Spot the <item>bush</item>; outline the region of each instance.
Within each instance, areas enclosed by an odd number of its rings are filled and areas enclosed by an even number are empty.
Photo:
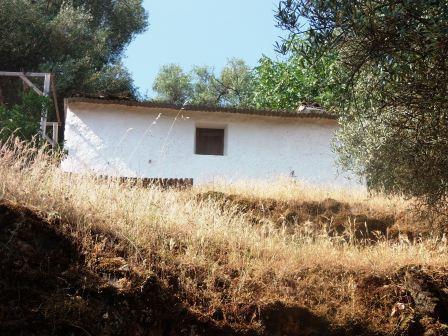
[[[23,95],[21,104],[16,104],[11,107],[4,105],[0,106],[0,141],[4,141],[12,135],[14,134],[23,140],[31,140],[39,131],[39,123],[43,107],[50,111],[50,101],[47,97],[43,97],[32,92]]]

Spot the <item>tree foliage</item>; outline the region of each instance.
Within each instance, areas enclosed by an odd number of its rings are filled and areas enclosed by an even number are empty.
[[[157,99],[158,100],[175,104],[182,104],[191,97],[193,90],[190,74],[184,72],[180,65],[174,64],[168,64],[163,66],[162,66],[153,84],[153,90],[158,94]]]
[[[147,24],[147,16],[142,6],[142,0],[74,0],[70,1],[58,0],[53,1],[35,0],[0,1],[0,70],[18,71],[50,72],[56,75],[56,87],[59,98],[75,95],[98,95],[126,97],[135,97],[136,93],[131,76],[120,61],[124,49],[137,33],[143,32]],[[14,132],[24,139],[29,139],[37,133],[43,100],[48,103],[47,99],[22,92],[22,82],[16,78],[0,77],[0,104],[4,104],[0,109],[0,128],[4,137]],[[32,79],[39,85],[39,79]]]
[[[340,67],[339,90],[332,107],[340,114],[342,127],[338,134],[339,142],[337,149],[341,155],[341,161],[344,166],[366,177],[371,188],[418,197],[433,205],[444,203],[448,195],[448,7],[447,1],[405,0],[393,1],[387,0],[347,1],[333,0],[280,1],[277,17],[279,25],[290,32],[289,40],[304,35],[311,48],[299,51],[305,56],[337,53]],[[287,43],[282,45],[287,51]]]
[[[241,59],[234,58],[229,60],[227,64],[221,72],[220,77],[216,79],[221,100],[221,105],[230,106],[246,107],[252,105],[253,85],[253,80],[251,68]]]
[[[230,59],[226,65],[222,70],[219,76],[216,76],[213,68],[206,66],[194,66],[192,70],[187,73],[177,64],[170,64],[162,66],[153,84],[153,88],[157,95],[156,99],[177,104],[182,104],[186,101],[191,104],[196,104],[222,106],[248,106],[252,104],[253,84],[252,71],[243,60],[237,59]]]
[[[294,51],[289,51],[286,59],[278,61],[272,59],[264,56],[260,59],[258,67],[255,68],[254,81],[253,105],[259,108],[282,109],[294,110],[300,105],[305,103],[317,103],[323,106],[330,106],[333,100],[335,88],[334,82],[337,77],[339,69],[335,61],[335,56],[330,54],[320,58],[310,57]],[[304,42],[299,41],[298,45],[303,46]]]
[[[1,70],[18,71],[40,71],[56,73],[58,93],[63,97],[75,94],[96,93],[98,92],[131,96],[135,94],[131,78],[119,62],[124,49],[137,33],[143,32],[147,24],[147,16],[142,6],[142,0],[74,0],[70,1],[58,0],[53,1],[39,0],[12,0],[0,2],[0,55]],[[8,82],[0,87],[5,93]]]
[[[204,105],[220,105],[222,100],[223,91],[221,89],[214,72],[214,68],[207,66],[194,66],[190,73],[193,87],[193,91],[190,97],[189,101],[191,104]]]

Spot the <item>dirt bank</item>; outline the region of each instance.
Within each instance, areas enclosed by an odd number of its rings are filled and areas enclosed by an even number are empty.
[[[417,266],[400,269],[389,276],[379,276],[364,274],[350,274],[355,283],[353,294],[354,300],[358,307],[359,316],[349,316],[343,321],[334,321],[331,314],[323,316],[313,310],[313,288],[307,288],[310,302],[275,302],[260,304],[242,303],[233,313],[236,318],[219,310],[209,314],[191,307],[188,298],[183,297],[181,285],[176,279],[175,269],[169,274],[161,274],[161,269],[146,270],[144,261],[128,258],[129,243],[110,232],[79,232],[57,220],[48,220],[33,210],[5,201],[0,201],[0,334],[5,335],[371,335],[448,335],[448,269],[424,269]],[[300,277],[333,278],[344,270],[336,270],[331,274],[326,270],[300,270]],[[324,211],[344,211],[344,205],[329,202]],[[308,216],[311,210],[296,208],[293,216]],[[305,290],[294,287],[290,290]],[[318,209],[311,212],[321,213]]]
[[[58,222],[49,222],[29,209],[6,202],[0,202],[0,334],[5,335],[190,335],[196,331],[202,334],[223,334],[226,328],[218,328],[210,321],[204,321],[184,307],[172,292],[162,287],[155,276],[144,276],[133,271],[119,252],[119,242],[115,252],[99,249],[92,245],[92,249],[88,250]],[[96,235],[91,238],[101,242],[106,236]]]

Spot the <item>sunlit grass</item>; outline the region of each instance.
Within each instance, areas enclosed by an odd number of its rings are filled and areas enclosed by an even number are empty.
[[[237,206],[228,204],[224,207],[212,199],[197,198],[198,193],[213,190],[255,198],[269,198],[288,201],[319,201],[330,197],[363,209],[393,213],[405,209],[408,203],[404,199],[369,195],[365,189],[350,189],[315,187],[285,179],[276,181],[260,182],[248,181],[231,184],[219,182],[186,190],[166,190],[126,186],[115,180],[99,180],[93,176],[69,175],[58,168],[57,160],[46,152],[16,140],[0,146],[0,191],[5,198],[36,209],[51,217],[58,217],[74,231],[86,235],[92,230],[112,232],[127,242],[134,253],[131,257],[140,268],[149,272],[152,266],[166,270],[178,277],[183,295],[194,306],[205,311],[212,311],[218,307],[230,312],[232,306],[242,302],[260,304],[276,300],[287,302],[301,302],[317,312],[325,313],[333,305],[340,307],[336,314],[345,314],[354,307],[350,302],[354,274],[387,274],[405,265],[448,266],[448,249],[446,243],[436,238],[429,238],[411,243],[405,240],[391,241],[384,239],[375,244],[357,244],[328,234],[323,230],[310,236],[305,234],[291,234],[268,221],[255,225],[246,213],[239,211]],[[226,286],[216,286],[217,281],[225,282]],[[307,302],[307,294],[317,298]]]

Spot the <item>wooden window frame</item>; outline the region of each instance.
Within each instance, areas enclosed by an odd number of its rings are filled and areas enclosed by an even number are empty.
[[[220,128],[196,126],[195,131],[195,155],[201,155],[224,156],[225,152],[225,141],[226,131],[224,127]],[[207,138],[211,139],[216,138],[219,139],[213,144],[207,143],[203,141]]]

